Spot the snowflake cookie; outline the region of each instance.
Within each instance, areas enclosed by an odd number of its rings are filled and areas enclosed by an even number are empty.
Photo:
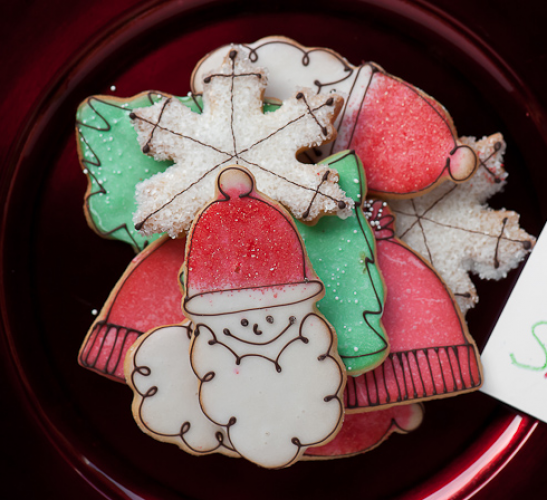
[[[143,151],[158,160],[174,160],[174,165],[137,185],[136,194],[138,208],[134,216],[135,226],[145,234],[167,231],[174,238],[189,230],[195,215],[214,194],[214,181],[221,167],[233,164],[244,165],[252,172],[261,191],[290,210],[295,217],[310,222],[325,214],[337,214],[343,218],[351,214],[353,203],[338,186],[336,172],[323,165],[303,164],[295,158],[300,151],[334,140],[336,133],[333,123],[344,101],[337,95],[315,95],[310,89],[300,89],[275,112],[263,114],[263,93],[267,83],[266,71],[251,65],[249,61],[241,57],[236,49],[231,49],[220,68],[204,77],[203,111],[201,115],[193,112],[174,98],[165,98],[148,107],[134,110],[131,115],[138,133],[138,139]]]
[[[347,96],[343,109],[335,123],[338,133],[336,140],[327,146],[311,150],[308,154],[313,158],[322,153],[330,154],[347,149],[354,150],[364,164],[370,195],[388,198],[401,198],[417,196],[446,181],[462,182],[468,180],[477,168],[477,159],[472,149],[458,140],[452,118],[443,106],[420,89],[388,73],[376,63],[368,62],[354,66],[338,53],[326,48],[306,47],[291,39],[281,36],[270,36],[249,44],[238,45],[238,50],[247,55],[252,63],[267,68],[271,73],[266,92],[267,96],[283,99],[298,86],[310,87],[319,95],[328,95],[333,92]],[[203,75],[215,67],[227,48],[222,47],[205,56],[197,65],[192,76],[192,90],[198,94],[205,91],[202,82]]]
[[[476,150],[480,160],[480,166],[476,175],[467,183],[459,185],[444,184],[420,198],[408,200],[394,200],[389,204],[397,218],[397,236],[427,259],[435,268],[454,294],[463,314],[478,302],[477,292],[468,274],[472,272],[482,279],[502,279],[529,253],[536,239],[519,227],[519,215],[513,211],[490,209],[485,202],[505,187],[507,175],[502,163],[506,145],[500,133],[476,141],[473,137],[461,139]]]

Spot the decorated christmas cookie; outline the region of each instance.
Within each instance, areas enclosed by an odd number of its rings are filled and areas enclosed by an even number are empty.
[[[78,108],[76,130],[79,155],[82,168],[88,179],[88,187],[85,198],[84,210],[89,224],[99,235],[123,241],[130,244],[136,251],[142,250],[147,243],[156,239],[156,235],[147,237],[135,231],[132,216],[136,209],[135,194],[135,185],[143,179],[165,170],[173,162],[169,161],[158,162],[143,153],[138,143],[136,134],[130,116],[134,109],[152,105],[167,97],[157,92],[147,92],[127,99],[122,99],[109,96],[94,96],[85,100]],[[193,111],[199,112],[199,101],[186,96],[186,98],[175,98]]]
[[[192,332],[190,322],[187,321],[179,325],[167,326],[153,330],[139,338],[126,357],[125,366],[126,378],[135,395],[133,402],[133,415],[142,431],[158,440],[175,444],[185,451],[195,455],[201,455],[218,452],[232,456],[239,456],[233,450],[223,429],[210,421],[201,410],[198,395],[198,382],[190,366],[189,349]]]
[[[296,222],[305,239],[310,258],[319,276],[326,284],[325,296],[318,305],[319,310],[327,317],[338,333],[338,351],[349,372],[356,375],[381,363],[388,352],[388,343],[381,322],[385,288],[376,264],[374,236],[361,210],[354,209],[355,215],[345,220],[334,217],[324,217],[313,227]],[[178,280],[156,280],[155,276],[177,276],[184,260],[185,239],[176,239],[172,243],[165,235],[135,258],[114,289],[90,330],[81,349],[79,364],[124,383],[123,360],[128,349],[139,335],[159,325],[174,323],[184,319],[180,307],[182,296]],[[356,156],[350,152],[343,152],[326,159],[323,164],[332,168],[328,173],[339,171],[344,180],[344,188],[358,206],[366,191],[364,177]]]
[[[146,92],[130,98],[122,99],[110,96],[91,96],[78,107],[76,129],[79,157],[83,172],[88,176],[88,185],[84,207],[86,218],[90,226],[101,236],[122,241],[131,245],[137,253],[148,244],[158,238],[157,234],[145,236],[134,228],[133,215],[137,207],[135,197],[135,184],[165,170],[174,163],[170,161],[156,161],[148,155],[143,153],[138,141],[132,117],[134,109],[150,106],[164,99],[175,99],[195,113],[202,113],[203,105],[201,96],[178,97],[158,92]],[[263,112],[268,113],[280,108],[280,102],[266,99],[263,104]]]
[[[123,370],[124,360],[128,350],[138,337],[147,331],[160,325],[179,323],[184,320],[181,308],[181,289],[179,281],[179,275],[185,249],[185,239],[171,239],[165,236],[156,241],[135,257],[110,294],[105,304],[87,334],[79,353],[79,363],[83,366],[120,382],[125,382]]]
[[[482,381],[481,367],[477,348],[470,335],[453,296],[450,291],[430,264],[394,236],[394,217],[384,202],[366,202],[365,209],[376,235],[378,262],[388,290],[383,319],[384,326],[390,340],[390,354],[381,366],[359,377],[349,377],[345,395],[345,402],[348,412],[381,407],[454,395],[478,389]]]
[[[419,89],[387,73],[378,65],[371,63],[353,66],[331,49],[305,47],[288,38],[275,36],[262,39],[250,44],[243,44],[236,47],[255,64],[269,69],[270,77],[266,95],[283,99],[300,86],[312,87],[319,96],[335,92],[347,95],[345,106],[336,123],[339,133],[336,142],[322,149],[328,154],[347,149],[354,149],[363,162],[370,194],[388,197],[404,197],[422,194],[441,182],[449,179],[456,182],[468,181],[477,167],[476,157],[472,149],[459,141],[450,115],[439,103]],[[204,75],[218,64],[227,48],[221,47],[201,60],[194,71],[191,89],[198,94],[205,91],[202,81]]]
[[[507,176],[503,166],[503,157],[506,146],[500,133],[477,141],[473,138],[461,138],[464,142],[476,150],[480,160],[480,167],[476,175],[469,182],[459,185],[443,185],[422,197],[410,200],[397,200],[389,203],[397,218],[397,236],[429,260],[453,292],[463,313],[478,302],[476,289],[469,277],[470,271],[483,279],[503,279],[509,270],[514,269],[531,250],[536,239],[519,227],[519,214],[506,210],[493,210],[486,205],[486,201],[505,187]]]
[[[320,460],[349,457],[369,451],[377,447],[393,433],[405,434],[414,430],[421,424],[424,414],[423,404],[408,404],[371,412],[346,414],[342,428],[335,438],[327,444],[320,447],[309,447],[302,460]]]
[[[366,182],[361,163],[354,152],[346,151],[325,159],[325,164],[336,170],[339,176],[339,185],[354,202],[354,214],[345,220],[333,217],[324,217],[317,224],[310,226],[297,222],[297,227],[305,243],[309,258],[316,272],[325,285],[326,289],[325,297],[318,303],[318,309],[326,316],[337,332],[338,338],[338,352],[345,363],[348,374],[357,375],[370,370],[380,364],[389,352],[388,340],[381,322],[386,291],[377,263],[374,235],[361,209],[361,205],[366,195]]]
[[[263,114],[263,92],[268,81],[265,72],[240,56],[237,49],[230,49],[221,67],[204,77],[203,112],[198,115],[175,99],[167,97],[149,107],[137,109],[131,114],[142,150],[157,160],[172,160],[174,165],[137,185],[137,210],[134,215],[135,226],[145,234],[168,232],[173,238],[188,230],[196,214],[214,194],[214,181],[221,167],[236,163],[247,166],[256,178],[260,189],[289,209],[295,217],[312,222],[324,214],[337,214],[344,218],[351,213],[352,203],[336,184],[337,178],[334,172],[325,178],[326,166],[302,164],[295,158],[298,151],[334,140],[336,132],[332,124],[344,100],[336,95],[316,95],[309,89],[300,89],[274,113]]]
[[[308,447],[324,444],[334,438],[342,423],[344,412],[341,398],[345,381],[345,371],[336,351],[336,336],[332,328],[313,306],[324,295],[324,288],[312,269],[297,231],[288,213],[280,206],[256,191],[253,176],[243,167],[235,165],[224,169],[217,177],[217,196],[196,218],[188,237],[184,270],[184,311],[195,326],[190,352],[192,367],[199,380],[199,393],[202,410],[211,421],[224,428],[234,450],[247,459],[268,468],[280,468],[295,463]]]

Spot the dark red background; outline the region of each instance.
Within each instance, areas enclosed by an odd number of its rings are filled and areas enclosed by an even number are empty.
[[[2,2],[0,8],[0,124],[0,175],[3,180],[9,152],[15,148],[25,121],[45,89],[74,57],[107,25],[122,17],[131,9],[144,9],[161,2],[137,2],[133,0],[98,0],[87,2],[67,0]],[[47,439],[30,414],[30,408],[23,397],[20,383],[8,363],[1,368],[2,405],[0,410],[1,434],[1,469],[0,498],[15,498],[97,499],[102,497],[91,488],[60,455]],[[547,108],[547,5],[538,2],[487,0],[437,0],[432,3],[468,26],[501,55],[532,91],[543,110]],[[533,437],[524,445],[506,468],[475,496],[477,500],[490,498],[505,499],[523,498],[528,499],[545,498],[547,490],[547,425],[541,423]],[[278,2],[271,2],[272,9],[276,10]],[[5,352],[6,346],[3,337],[1,347]]]

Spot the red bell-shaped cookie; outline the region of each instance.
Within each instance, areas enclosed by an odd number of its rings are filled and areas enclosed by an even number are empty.
[[[184,257],[186,240],[164,237],[155,242],[135,257],[112,291],[106,303],[88,332],[79,353],[79,362],[82,366],[120,382],[125,382],[124,373],[124,361],[127,351],[139,336],[145,332],[160,325],[181,323],[185,318],[182,313],[181,306],[182,295],[178,278]]]
[[[385,407],[397,404],[424,400],[453,395],[478,389],[482,380],[478,350],[469,333],[453,296],[431,265],[396,238],[393,229],[394,217],[385,203],[376,201],[367,205],[369,221],[376,234],[378,262],[388,291],[383,319],[385,329],[390,341],[391,351],[383,364],[374,370],[358,377],[348,377],[344,403],[349,410],[358,411],[370,407]]]

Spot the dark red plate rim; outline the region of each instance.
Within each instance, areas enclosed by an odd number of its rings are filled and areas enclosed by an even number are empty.
[[[27,378],[24,367],[20,362],[12,333],[12,325],[19,320],[11,315],[8,291],[22,285],[16,283],[9,271],[9,253],[14,250],[10,243],[17,235],[16,222],[21,220],[18,214],[21,204],[13,198],[14,189],[30,175],[25,159],[27,153],[40,145],[51,117],[66,110],[73,101],[77,90],[98,68],[131,41],[173,18],[194,14],[205,9],[226,9],[231,6],[237,9],[248,2],[195,1],[169,1],[154,5],[145,4],[137,7],[116,22],[108,26],[77,55],[54,80],[44,92],[40,103],[25,121],[18,135],[19,141],[12,146],[2,180],[1,204],[5,207],[0,238],[0,254],[2,261],[0,280],[3,290],[0,299],[2,326],[8,345],[8,352],[32,413],[42,429],[62,456],[88,482],[105,496],[117,498],[153,498],[149,492],[126,489],[122,478],[95,463],[92,452],[64,434],[57,421]],[[517,74],[487,43],[446,13],[426,2],[409,3],[402,0],[338,1],[338,8],[350,12],[372,12],[396,26],[411,31],[414,26],[420,26],[422,35],[434,40],[441,40],[450,50],[455,65],[465,64],[465,73],[472,80],[485,72],[494,85],[490,89],[492,100],[509,91],[512,99],[507,105],[517,107],[526,112],[529,119],[524,129],[512,131],[517,139],[524,134],[541,149],[547,144],[547,119],[541,107]],[[524,415],[508,414],[489,427],[479,441],[432,479],[404,496],[408,499],[423,499],[469,498],[488,484],[510,461],[519,450],[533,435],[538,425],[536,420]],[[315,1],[315,9],[331,8],[327,2]],[[541,206],[542,220],[547,212],[544,202]]]

